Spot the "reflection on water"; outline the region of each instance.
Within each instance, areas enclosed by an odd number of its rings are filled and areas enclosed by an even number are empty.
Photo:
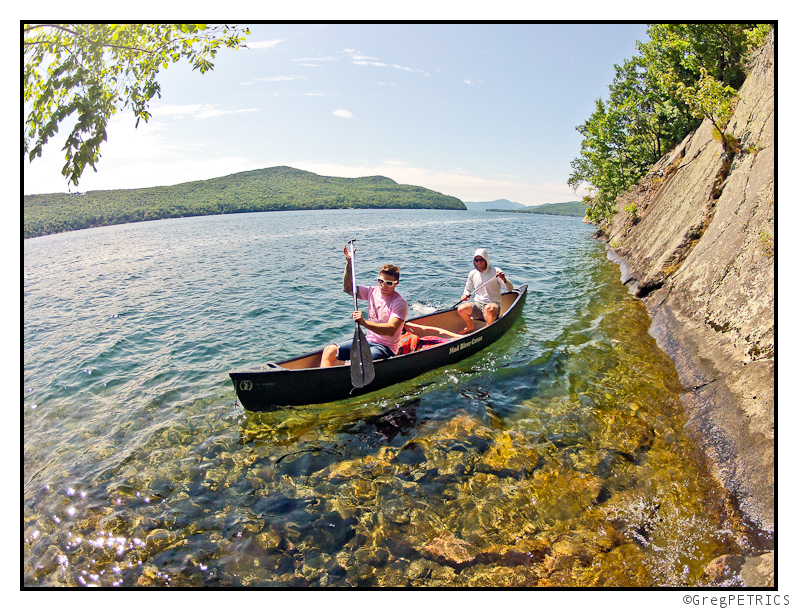
[[[73,370],[54,372],[46,385],[33,356],[47,353],[33,346],[26,287],[26,419],[23,577],[25,585],[112,586],[700,586],[707,563],[746,544],[728,525],[723,499],[702,470],[697,453],[684,434],[677,373],[647,333],[646,310],[618,284],[617,271],[581,227],[565,224],[563,243],[550,256],[522,249],[535,227],[514,219],[518,254],[503,267],[525,269],[531,292],[522,322],[489,350],[455,366],[355,400],[265,414],[247,413],[235,404],[231,384],[222,378],[206,383],[197,364],[209,355],[200,344],[216,337],[198,330],[190,347],[181,329],[154,340],[151,328],[141,328],[152,348],[123,334],[94,350],[132,371],[113,380],[101,373],[107,358],[61,357]],[[117,353],[140,350],[161,356],[162,372]],[[208,319],[227,306],[208,298]],[[440,305],[447,295],[430,295],[419,304]],[[179,356],[168,354],[170,342],[180,344]],[[239,317],[261,316],[253,305]],[[133,398],[144,389],[146,400]]]

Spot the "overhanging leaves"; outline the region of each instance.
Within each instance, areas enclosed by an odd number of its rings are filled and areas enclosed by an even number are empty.
[[[136,123],[149,121],[148,102],[160,93],[160,86],[155,79],[160,69],[185,58],[201,74],[213,69],[212,60],[220,48],[241,49],[248,29],[231,26],[196,24],[23,24],[23,45],[24,65],[23,86],[26,118],[23,128],[23,156],[31,160],[41,155],[43,148],[58,129],[59,123],[77,113],[77,121],[66,142],[64,149],[66,162],[61,173],[76,186],[87,164],[94,168],[100,156],[100,144],[106,140],[108,120],[119,110],[130,108],[136,117]]]

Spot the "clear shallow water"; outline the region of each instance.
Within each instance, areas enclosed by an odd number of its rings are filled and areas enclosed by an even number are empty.
[[[177,219],[81,231],[25,241],[24,298],[24,452],[23,581],[26,585],[481,586],[605,585],[610,586],[699,585],[705,564],[740,545],[723,519],[723,501],[698,466],[696,451],[683,436],[677,372],[646,333],[648,322],[643,306],[631,299],[589,228],[576,219],[510,214],[427,211],[313,211]],[[349,336],[351,298],[340,291],[345,241],[358,238],[358,279],[373,278],[384,261],[402,266],[400,290],[417,314],[458,301],[474,248],[483,245],[515,284],[529,283],[529,296],[517,332],[461,364],[355,400],[266,414],[247,413],[237,403],[226,371],[298,354]]]

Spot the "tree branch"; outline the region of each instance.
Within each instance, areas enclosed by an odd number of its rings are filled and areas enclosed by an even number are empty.
[[[81,33],[62,26],[58,24],[38,24],[24,30],[25,33],[42,28],[52,28],[60,30],[75,37],[80,38],[90,43],[99,45],[102,48],[118,49],[128,51],[151,54],[156,54],[170,47],[170,43],[182,44],[191,39],[189,35],[181,34],[171,41],[162,44],[154,49],[150,49],[133,46],[123,45],[107,42],[102,42],[98,39],[93,39]],[[23,40],[23,46],[29,46],[49,43],[51,41],[31,41]],[[201,35],[196,38],[202,40]],[[205,39],[209,38],[206,35]]]

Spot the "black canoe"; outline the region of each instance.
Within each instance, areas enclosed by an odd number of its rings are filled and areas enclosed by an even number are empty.
[[[489,346],[506,333],[521,314],[526,297],[527,285],[523,285],[502,295],[500,318],[488,327],[482,321],[474,321],[475,328],[472,332],[414,352],[374,361],[375,379],[363,388],[352,389],[349,365],[319,368],[322,350],[277,363],[270,363],[262,367],[248,371],[229,372],[239,400],[245,409],[256,412],[273,411],[285,406],[295,406],[330,402],[368,393],[418,376],[434,369],[455,363]],[[423,325],[456,332],[464,325],[455,307],[407,320],[406,324]],[[445,336],[433,331],[425,331],[418,335]]]

